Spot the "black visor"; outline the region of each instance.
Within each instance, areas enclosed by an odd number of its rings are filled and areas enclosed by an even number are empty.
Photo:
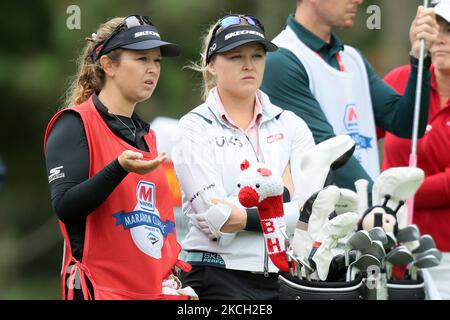
[[[278,48],[275,44],[265,39],[264,31],[257,26],[245,25],[239,25],[237,26],[229,27],[221,32],[214,38],[209,47],[207,57],[207,64],[213,55],[217,53],[221,53],[229,51],[239,46],[250,43],[258,43],[262,44],[266,52],[276,51]]]
[[[167,42],[161,40],[159,33],[156,27],[151,25],[142,25],[134,27],[123,32],[120,32],[115,35],[105,43],[98,46],[93,53],[94,62],[101,57],[100,56],[118,48],[122,48],[134,50],[147,50],[159,47],[161,51],[161,55],[164,57],[178,57],[181,51],[180,47],[174,44]]]

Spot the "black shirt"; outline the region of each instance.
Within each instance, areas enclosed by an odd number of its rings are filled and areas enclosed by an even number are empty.
[[[66,226],[74,258],[81,261],[83,252],[86,217],[106,200],[115,188],[128,174],[120,165],[117,158],[110,163],[102,170],[95,175],[89,178],[89,154],[86,136],[81,118],[78,113],[66,111],[58,119],[54,125],[48,137],[46,147],[46,163],[50,186],[52,207],[58,217]],[[93,102],[97,110],[113,133],[128,143],[143,151],[150,151],[143,137],[148,133],[150,126],[139,118],[137,114],[133,113],[131,118],[109,114],[107,107],[93,94]],[[131,133],[136,127],[136,137]]]

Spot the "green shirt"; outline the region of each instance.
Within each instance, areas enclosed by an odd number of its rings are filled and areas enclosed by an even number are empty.
[[[267,54],[264,78],[261,89],[268,94],[272,103],[295,113],[307,123],[313,134],[316,143],[319,143],[336,135],[309,87],[309,78],[304,66],[292,52],[284,48]],[[358,51],[361,55],[366,67],[367,71],[375,122],[378,127],[404,138],[411,138],[414,113],[414,105],[417,76],[417,66],[413,65],[404,96],[400,96],[377,75],[365,57]],[[339,65],[335,54],[344,49],[342,42],[336,35],[332,33],[330,43],[327,43],[302,26],[290,15],[287,20],[287,24],[306,45],[321,56],[331,66],[339,70]],[[369,190],[371,190],[373,182],[356,158],[352,157],[344,166],[334,172],[334,181],[337,186],[354,190],[354,182],[359,179],[365,179],[369,181]],[[419,127],[419,136],[423,136],[427,125],[430,84],[430,74],[429,69],[425,64],[424,68]]]

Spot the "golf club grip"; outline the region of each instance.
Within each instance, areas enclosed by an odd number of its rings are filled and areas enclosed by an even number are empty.
[[[354,182],[358,200],[358,214],[360,218],[368,207],[368,196],[367,192],[368,182],[366,179],[360,179]]]
[[[414,108],[413,129],[412,134],[411,155],[416,155],[417,151],[418,129],[419,124],[420,104],[421,97],[422,93],[423,71],[424,60],[425,52],[425,41],[422,37],[420,40],[420,47],[418,63],[418,75],[416,84],[415,101]],[[428,7],[428,0],[424,0],[423,6],[426,10]]]

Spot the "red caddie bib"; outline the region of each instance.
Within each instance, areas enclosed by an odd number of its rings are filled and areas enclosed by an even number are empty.
[[[60,227],[65,240],[65,253],[62,272],[62,285],[63,299],[73,298],[73,288],[76,274],[79,273],[84,297],[89,298],[85,278],[89,279],[93,286],[95,299],[188,299],[188,296],[162,295],[162,282],[171,272],[175,265],[187,270],[191,267],[186,263],[177,259],[181,248],[177,241],[171,194],[163,169],[159,167],[146,175],[129,173],[100,206],[88,215],[86,222],[84,247],[82,261],[78,261],[73,257],[65,225],[60,221]],[[65,110],[76,111],[81,117],[84,127],[89,148],[89,177],[94,176],[124,151],[130,150],[142,153],[145,159],[154,159],[157,155],[155,134],[152,130],[144,137],[150,151],[146,152],[137,149],[118,137],[112,132],[94,106],[91,96],[84,104],[58,112],[49,123],[46,131],[44,146],[55,122]],[[76,265],[68,270],[69,264]]]

